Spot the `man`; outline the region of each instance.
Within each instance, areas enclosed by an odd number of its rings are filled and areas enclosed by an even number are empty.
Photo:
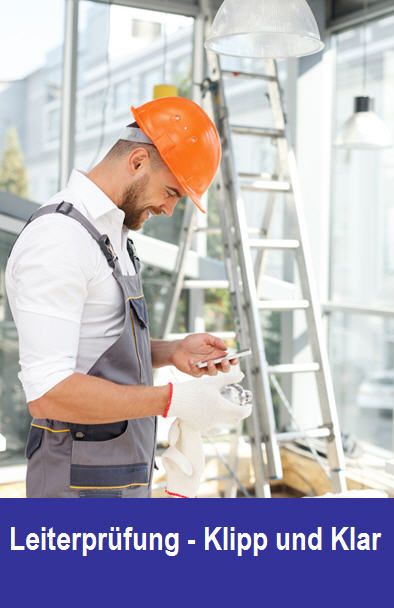
[[[221,422],[238,423],[246,412],[220,398],[220,386],[240,379],[240,372],[229,374],[228,379],[208,378],[205,383],[195,380],[182,384],[152,387],[152,368],[171,364],[194,377],[230,371],[229,361],[216,366],[209,362],[205,373],[196,366],[199,361],[213,359],[224,354],[226,347],[222,341],[208,334],[197,334],[175,342],[149,340],[147,311],[140,280],[140,263],[128,238],[128,230],[138,230],[151,217],[163,213],[171,217],[178,200],[188,194],[199,208],[201,197],[215,175],[220,157],[220,141],[214,125],[200,107],[188,100],[176,97],[159,99],[132,109],[136,123],[125,128],[119,140],[100,163],[86,175],[74,170],[67,186],[32,216],[13,248],[6,271],[7,292],[19,337],[21,371],[19,375],[33,418],[26,450],[28,460],[27,497],[149,497],[153,471],[157,415],[172,415],[199,431]]]

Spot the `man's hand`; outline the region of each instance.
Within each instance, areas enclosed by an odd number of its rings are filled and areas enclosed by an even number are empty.
[[[186,337],[181,341],[177,342],[171,357],[171,364],[181,371],[195,377],[199,377],[203,375],[208,375],[212,376],[217,375],[219,371],[228,373],[232,365],[238,364],[238,359],[233,359],[229,362],[226,358],[220,363],[215,366],[211,360],[207,366],[201,369],[197,367],[198,363],[219,358],[225,356],[227,350],[227,346],[222,340],[207,333],[195,334]]]

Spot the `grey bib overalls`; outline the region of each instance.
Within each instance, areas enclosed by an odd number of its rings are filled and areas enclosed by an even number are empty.
[[[45,419],[33,419],[29,433],[26,450],[28,461],[26,487],[28,497],[63,497],[67,498],[90,497],[150,497],[156,436],[156,418],[152,416],[113,423],[93,425],[68,423]],[[142,292],[139,260],[135,255],[131,241],[128,242],[128,250],[136,271],[135,276],[123,275],[107,235],[101,235],[89,221],[68,202],[44,206],[31,216],[28,223],[45,214],[57,212],[67,215],[71,221],[78,221],[86,228],[103,252],[122,293],[125,307],[125,319],[121,335],[99,358],[87,374],[125,385],[153,385],[150,343],[146,302]]]

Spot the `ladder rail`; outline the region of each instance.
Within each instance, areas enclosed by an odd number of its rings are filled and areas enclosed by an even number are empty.
[[[239,192],[234,164],[234,156],[230,135],[230,127],[218,57],[212,53],[208,53],[208,71],[210,79],[210,85],[207,89],[212,95],[215,101],[212,105],[213,114],[222,140],[221,172],[224,176],[223,181],[227,191],[229,204],[228,208],[231,212],[237,246],[237,255],[243,280],[244,300],[244,310],[251,329],[249,333],[250,345],[255,358],[251,376],[248,380],[254,388],[254,395],[257,409],[260,416],[267,457],[272,477],[279,478],[283,476],[278,442],[275,437],[275,422],[269,376],[267,369],[264,346],[261,335],[259,311],[251,304],[257,301],[257,295],[252,261],[248,243],[248,230],[243,202],[238,193]],[[209,5],[208,0],[201,0],[205,14],[209,13]]]
[[[181,236],[176,260],[173,272],[171,276],[169,288],[169,296],[167,299],[159,335],[164,340],[170,332],[174,324],[176,313],[176,309],[183,286],[187,260],[187,253],[190,249],[193,235],[193,230],[197,209],[192,201],[188,198],[186,205],[181,231]]]
[[[242,295],[240,289],[240,277],[238,273],[237,255],[233,240],[229,237],[232,233],[230,220],[223,203],[223,194],[225,190],[223,182],[223,175],[220,173],[217,179],[216,187],[220,197],[219,211],[220,215],[226,270],[230,285],[229,290],[230,298],[230,302],[236,335],[237,347],[241,348],[248,345],[245,341],[245,337],[247,333],[244,317],[241,313],[243,309]],[[265,471],[265,465],[262,452],[260,423],[257,411],[255,407],[253,407],[251,416],[247,419],[246,423],[248,434],[251,440],[251,450],[253,465],[255,476],[255,492],[257,497],[270,497],[270,490]],[[249,386],[253,386],[253,375],[250,362],[247,357],[242,363],[246,373],[247,382]]]
[[[316,380],[321,412],[324,424],[332,424],[333,431],[327,442],[328,459],[332,470],[332,481],[334,491],[346,491],[346,481],[344,472],[345,464],[334,391],[327,352],[323,335],[321,316],[321,309],[317,289],[314,279],[314,273],[306,223],[301,194],[294,152],[289,145],[290,136],[283,111],[283,101],[277,78],[277,68],[274,60],[266,60],[267,73],[272,76],[276,75],[276,79],[268,82],[268,92],[273,109],[276,128],[284,128],[287,137],[277,141],[279,157],[288,169],[289,180],[292,185],[292,199],[296,216],[298,221],[295,227],[295,236],[302,245],[296,253],[301,285],[302,297],[309,301],[310,305],[306,310],[307,327],[313,360],[319,363],[320,368],[316,375]]]

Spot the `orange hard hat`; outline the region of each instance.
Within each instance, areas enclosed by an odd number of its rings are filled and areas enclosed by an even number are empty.
[[[201,107],[192,101],[181,97],[163,97],[146,103],[136,108],[130,107],[139,128],[150,138],[157,149],[161,157],[187,193],[200,210],[205,213],[201,205],[201,198],[213,180],[220,162],[221,148],[219,135],[214,124]]]

